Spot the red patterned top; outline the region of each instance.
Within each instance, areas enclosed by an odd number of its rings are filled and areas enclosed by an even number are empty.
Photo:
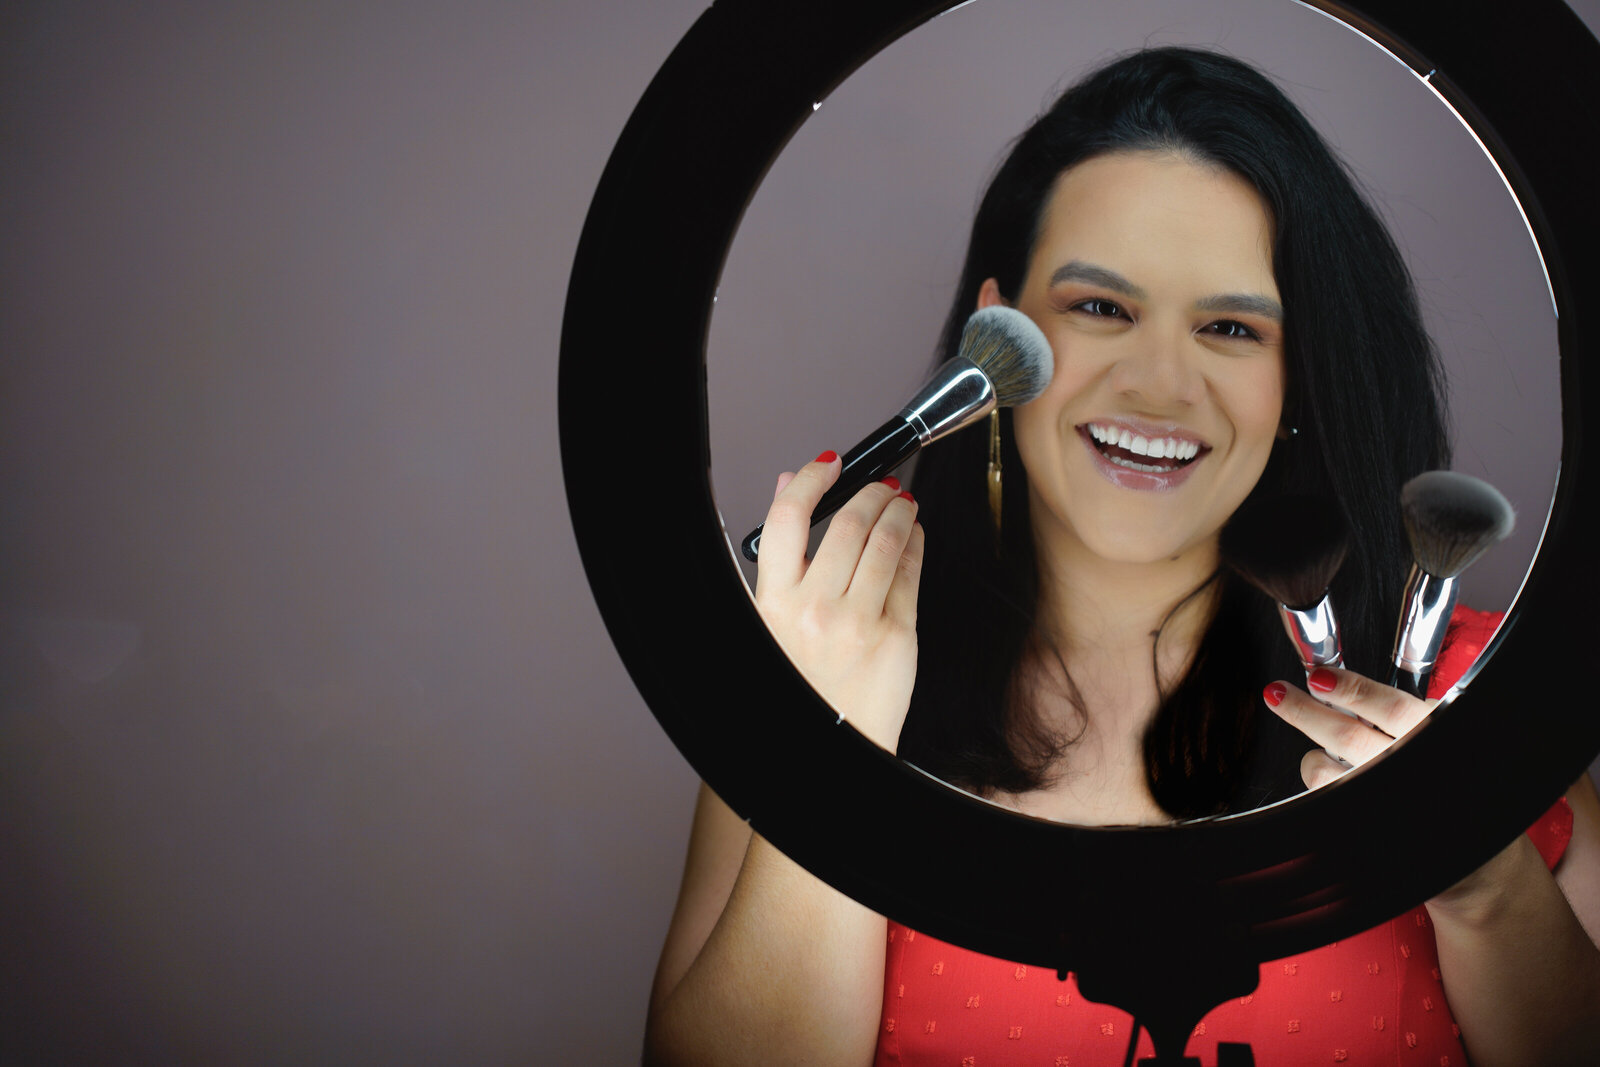
[[[1465,1067],[1468,1061],[1444,995],[1433,931],[1425,908],[1420,906],[1390,922],[1322,948],[1262,965],[1260,984],[1253,994],[1217,1006],[1195,1028],[1185,1053],[1213,1065],[1219,1041],[1251,1043],[1256,1064],[1393,1064],[1408,1067]],[[1083,999],[1072,976],[1061,982],[1053,970],[1007,962],[945,943],[890,921],[877,1067],[936,1065],[940,1067],[1121,1067],[1133,1024],[1127,1012]],[[1430,691],[1436,696],[1469,666],[1494,632],[1501,616],[1457,609]],[[1528,833],[1553,869],[1572,835],[1572,813],[1563,798]],[[1142,1034],[1137,1056],[1155,1055],[1148,1034]]]

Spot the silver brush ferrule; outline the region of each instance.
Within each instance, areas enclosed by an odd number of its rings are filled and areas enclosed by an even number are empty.
[[[924,446],[989,414],[997,405],[996,391],[988,376],[973,361],[958,355],[943,364],[920,391],[909,401],[898,414],[915,428],[920,441]]]
[[[1342,648],[1337,622],[1329,597],[1325,595],[1318,603],[1307,609],[1296,609],[1280,604],[1279,613],[1287,633],[1301,662],[1307,671],[1320,666],[1343,667]]]
[[[1432,671],[1459,594],[1459,581],[1458,577],[1442,578],[1431,574],[1414,565],[1407,582],[1403,598],[1404,610],[1395,639],[1394,665],[1401,670],[1417,673]]]

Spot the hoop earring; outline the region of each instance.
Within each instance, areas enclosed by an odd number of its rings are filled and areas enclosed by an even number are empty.
[[[987,485],[989,506],[992,517],[997,549],[1000,542],[1002,510],[1002,476],[1000,422],[1000,411],[996,407],[989,416],[989,454],[987,472]]]

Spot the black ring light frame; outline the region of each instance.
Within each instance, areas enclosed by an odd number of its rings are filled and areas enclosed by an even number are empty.
[[[1580,364],[1600,356],[1600,315],[1582,301],[1600,296],[1600,217],[1585,158],[1600,141],[1600,44],[1560,0],[1454,3],[1444,19],[1430,0],[1313,5],[1374,38],[1432,82],[1473,127],[1515,188],[1545,258],[1558,307],[1563,433],[1561,473],[1545,539],[1515,611],[1469,690],[1363,772],[1286,805],[1225,819],[1158,828],[1085,828],[1014,816],[931,780],[842,725],[785,658],[757,617],[710,492],[704,352],[714,292],[740,217],[772,160],[830,90],[888,43],[949,7],[953,0],[716,0],[671,54],[635,109],[606,167],[583,230],[571,277],[561,339],[559,415],[565,482],[582,557],[603,618],[639,690],[680,751],[729,804],[790,857],[864,904],[926,933],[1004,958],[1076,971],[1085,994],[1151,1019],[1176,1013],[1181,1033],[1219,1000],[1254,987],[1259,962],[1307,950],[1384,922],[1459,879],[1534,821],[1600,750],[1600,717],[1578,674],[1592,666],[1588,610],[1600,594],[1591,530],[1595,478],[1586,459],[1580,412],[1600,410],[1595,373]]]

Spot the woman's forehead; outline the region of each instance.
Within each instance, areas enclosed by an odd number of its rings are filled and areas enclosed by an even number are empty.
[[[1224,288],[1276,289],[1272,269],[1273,232],[1270,213],[1256,189],[1231,170],[1177,151],[1154,150],[1108,153],[1087,159],[1059,175],[1042,210],[1029,273],[1036,280],[1049,285],[1069,262],[1111,270],[1141,285],[1162,278],[1184,278],[1195,284],[1222,283]],[[1079,269],[1075,276],[1081,280],[1093,272]]]

